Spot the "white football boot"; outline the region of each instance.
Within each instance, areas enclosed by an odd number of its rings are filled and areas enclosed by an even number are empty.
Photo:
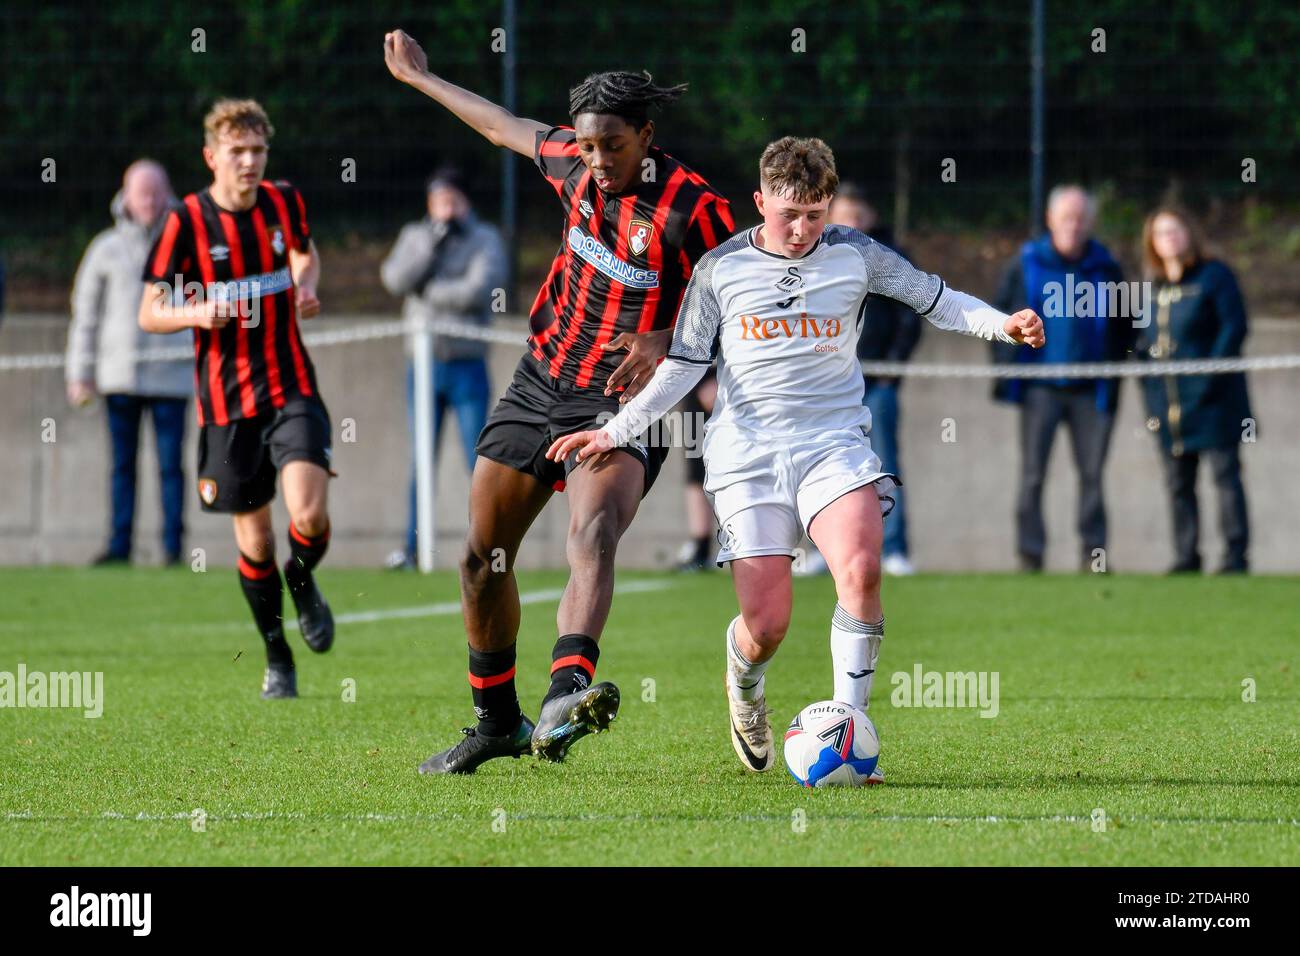
[[[730,718],[730,737],[734,750],[746,769],[752,772],[764,772],[773,766],[775,751],[771,727],[768,720],[765,695],[761,694],[753,700],[737,700],[733,696],[730,689],[746,676],[738,667],[739,662],[732,656],[732,640],[737,617],[730,623],[725,640],[727,667],[724,683]],[[760,670],[759,682],[764,679]]]
[[[764,695],[750,701],[736,700],[730,692],[731,676],[729,671],[726,681],[726,694],[730,717],[730,735],[733,748],[746,769],[752,772],[765,772],[774,764],[775,748]]]

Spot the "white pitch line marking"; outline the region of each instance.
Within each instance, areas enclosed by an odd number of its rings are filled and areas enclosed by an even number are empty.
[[[403,619],[461,614],[461,605],[459,601],[418,606],[341,614],[335,616],[335,624],[356,623],[369,623],[393,619]],[[669,582],[657,580],[634,580],[615,586],[614,594],[644,592],[662,590],[671,586]],[[557,601],[563,596],[564,588],[553,588],[520,594],[520,605],[526,605]],[[286,621],[286,627],[297,628],[297,621]]]
[[[479,821],[479,815],[455,814],[415,814],[374,812],[344,814],[267,811],[206,814],[206,821],[224,822],[323,821],[419,823],[463,821]],[[820,817],[825,820],[894,823],[941,823],[1017,824],[1050,823],[1077,825],[1091,824],[1090,816],[1066,815],[982,815],[830,814]],[[789,822],[789,815],[744,814],[733,816],[650,814],[557,814],[509,814],[513,821],[622,823],[715,821],[720,822]],[[3,817],[9,822],[75,822],[101,820],[118,820],[142,822],[186,821],[193,818],[193,812],[155,813],[138,812],[134,814],[106,811],[98,814],[52,815],[9,811]],[[1132,824],[1235,825],[1300,826],[1300,818],[1227,818],[1163,817],[1136,815],[1111,818]]]

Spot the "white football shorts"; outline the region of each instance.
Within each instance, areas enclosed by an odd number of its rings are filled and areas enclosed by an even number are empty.
[[[880,497],[882,515],[888,515],[895,503],[891,493],[902,481],[895,475],[882,471],[881,461],[872,449],[866,430],[861,427],[820,432],[811,435],[762,441],[744,437],[733,429],[714,429],[706,437],[704,451],[706,474],[704,489],[711,502],[718,522],[720,550],[715,558],[719,566],[738,558],[768,555],[796,556],[796,550],[816,515],[837,498],[871,483]]]

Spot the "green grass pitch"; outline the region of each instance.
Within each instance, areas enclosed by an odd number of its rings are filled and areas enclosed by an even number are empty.
[[[1300,861],[1300,582],[1293,578],[923,576],[885,582],[887,631],[870,711],[881,735],[885,787],[810,792],[796,786],[780,764],[765,776],[747,775],[731,751],[723,692],[723,631],[735,608],[728,576],[621,574],[598,673],[623,689],[623,708],[610,733],[581,741],[564,765],[496,760],[469,778],[429,779],[415,773],[418,762],[452,741],[471,715],[454,574],[413,575],[325,568],[319,579],[341,622],[335,650],[318,658],[292,633],[302,698],[268,703],[257,698],[264,658],[232,571],[16,569],[0,571],[0,671],[103,671],[105,707],[97,720],[68,709],[0,709],[0,864],[100,865],[361,864],[838,864],[1293,865]],[[828,630],[834,595],[829,579],[797,580],[792,633],[767,675],[777,737],[800,706],[831,695]],[[892,677],[920,665],[927,671],[997,671],[1000,713],[984,719],[974,709],[892,707]],[[519,658],[520,696],[532,717],[544,687],[561,572],[520,574],[525,606]],[[1245,679],[1254,681],[1256,701],[1242,701]]]

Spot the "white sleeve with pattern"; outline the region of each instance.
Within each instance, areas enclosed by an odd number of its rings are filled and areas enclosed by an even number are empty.
[[[709,364],[669,357],[659,365],[645,389],[623,407],[617,415],[603,426],[602,430],[609,435],[616,446],[624,445],[646,430],[685,397],[701,381]]]
[[[917,269],[894,251],[859,232],[845,227],[828,227],[828,239],[832,244],[847,243],[855,247],[862,256],[866,271],[868,292],[890,298],[905,304],[938,328],[1011,343],[1016,341],[1002,329],[1007,316],[973,296],[948,288],[941,278]]]
[[[1006,315],[979,299],[966,293],[951,289],[944,286],[932,311],[924,314],[931,323],[941,329],[957,331],[977,336],[989,341],[994,340],[1015,345],[1017,341],[1004,330]]]
[[[675,323],[673,337],[667,354],[669,358],[710,365],[715,357],[715,348],[722,322],[722,313],[713,282],[715,266],[735,245],[734,237],[699,259],[687,284]]]

